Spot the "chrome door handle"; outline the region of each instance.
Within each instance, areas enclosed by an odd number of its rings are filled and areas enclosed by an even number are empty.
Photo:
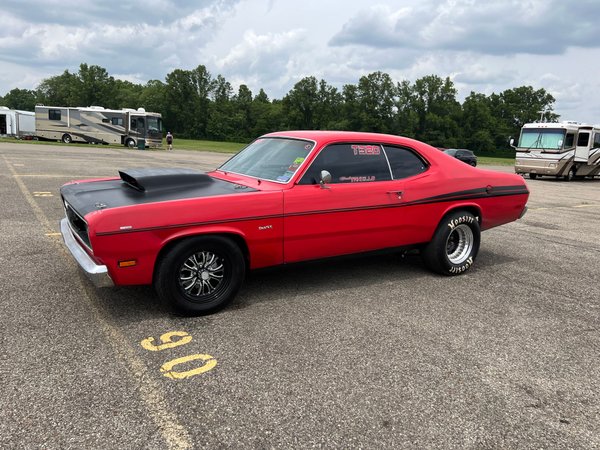
[[[397,196],[397,199],[402,199],[403,193],[403,191],[388,191],[387,194],[392,194]]]

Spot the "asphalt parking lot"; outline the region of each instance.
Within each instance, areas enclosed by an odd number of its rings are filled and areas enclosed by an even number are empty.
[[[600,179],[566,182],[547,179],[527,180],[531,193],[528,214],[520,221],[484,232],[480,253],[474,267],[462,277],[445,278],[428,273],[417,256],[385,255],[275,269],[251,274],[232,306],[209,317],[187,318],[173,315],[149,287],[97,290],[86,280],[62,245],[57,223],[64,216],[57,189],[72,179],[115,176],[117,169],[135,167],[194,167],[206,171],[219,165],[228,155],[176,151],[154,151],[0,143],[0,314],[1,318],[0,448],[456,448],[600,448]]]

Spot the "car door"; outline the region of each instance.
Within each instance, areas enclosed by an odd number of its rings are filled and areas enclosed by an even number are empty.
[[[392,178],[389,163],[381,144],[348,144],[329,145],[322,150],[294,187],[284,192],[284,258],[286,262],[292,262],[374,250],[394,246],[398,243],[397,234],[402,225],[402,216],[398,207],[402,205],[404,180]],[[320,184],[320,173],[324,170],[331,174],[331,183]]]

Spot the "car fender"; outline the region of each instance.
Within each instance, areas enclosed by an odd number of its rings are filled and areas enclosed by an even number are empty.
[[[460,210],[464,210],[472,213],[476,218],[480,225],[482,224],[482,211],[481,206],[474,202],[459,202],[450,204],[444,209],[442,214],[438,220],[438,224],[442,221],[444,217],[453,212]]]

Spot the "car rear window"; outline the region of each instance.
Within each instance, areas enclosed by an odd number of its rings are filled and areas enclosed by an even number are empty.
[[[384,149],[387,156],[394,179],[399,179],[408,177],[419,174],[427,170],[428,166],[424,160],[413,151],[402,147],[384,146]]]

